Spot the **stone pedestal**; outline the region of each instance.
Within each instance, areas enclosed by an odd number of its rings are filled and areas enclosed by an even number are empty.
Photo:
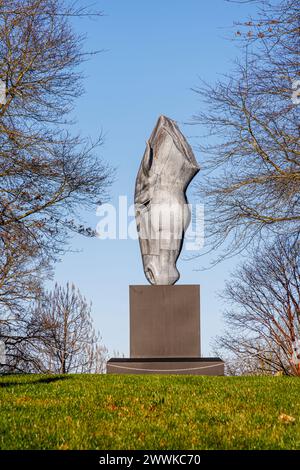
[[[217,376],[224,375],[224,362],[219,358],[149,358],[145,359],[125,358],[111,358],[107,364],[107,373],[124,374],[165,374],[188,375],[202,375]]]
[[[204,375],[224,375],[224,363],[218,358],[201,358],[200,347],[200,285],[160,285],[154,286],[148,285],[146,286],[130,286],[130,358],[111,358],[107,364],[107,373],[138,374],[181,374]]]
[[[173,357],[200,357],[200,286],[196,285],[154,286],[130,286],[130,358],[148,358],[154,357],[158,358]]]

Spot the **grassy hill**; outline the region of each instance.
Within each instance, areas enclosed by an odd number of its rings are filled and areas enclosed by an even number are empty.
[[[280,377],[220,377],[162,376],[75,375],[65,376],[24,375],[0,377],[0,449],[285,449],[300,449],[300,380],[296,378]]]

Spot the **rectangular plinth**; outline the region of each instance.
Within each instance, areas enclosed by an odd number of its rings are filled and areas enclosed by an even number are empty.
[[[112,374],[160,374],[193,375],[201,375],[220,376],[224,375],[224,362],[219,358],[142,358],[138,359],[128,358],[112,358],[107,363],[107,373]]]
[[[130,287],[130,358],[186,358],[191,357],[196,358],[200,356],[200,285],[178,285],[170,286],[166,285],[152,286],[137,285]]]

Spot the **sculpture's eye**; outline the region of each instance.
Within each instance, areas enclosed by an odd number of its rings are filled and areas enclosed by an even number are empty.
[[[147,141],[147,145],[145,155],[143,161],[143,168],[146,175],[148,175],[153,163],[153,159],[154,153],[153,148]]]
[[[151,169],[153,161],[153,149],[150,145],[149,147],[149,170]]]
[[[148,279],[151,284],[154,284],[155,283],[155,279],[152,271],[149,267],[146,271],[146,274]]]

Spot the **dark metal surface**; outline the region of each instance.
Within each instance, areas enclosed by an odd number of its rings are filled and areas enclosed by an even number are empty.
[[[135,286],[130,286],[130,357],[138,358],[161,357],[200,357],[200,285],[153,286],[137,285]]]

